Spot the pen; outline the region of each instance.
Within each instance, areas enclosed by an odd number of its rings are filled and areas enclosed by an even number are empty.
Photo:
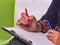
[[[30,22],[28,12],[26,7],[25,9],[26,15],[28,18],[28,22]]]
[[[52,28],[49,21],[47,19],[47,24],[49,28],[49,29],[53,29]],[[44,33],[47,35],[49,33]]]
[[[47,20],[48,25],[51,30],[52,28],[49,21]]]
[[[48,30],[49,28],[47,22],[47,20],[42,20],[44,21],[45,29]]]

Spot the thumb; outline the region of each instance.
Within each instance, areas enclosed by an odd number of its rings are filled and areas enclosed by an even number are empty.
[[[36,21],[35,15],[34,17],[33,15],[28,17],[30,18],[28,19]]]

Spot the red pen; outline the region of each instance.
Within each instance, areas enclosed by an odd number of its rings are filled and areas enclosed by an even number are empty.
[[[26,15],[28,18],[28,22],[30,22],[28,12],[26,7],[25,9]]]

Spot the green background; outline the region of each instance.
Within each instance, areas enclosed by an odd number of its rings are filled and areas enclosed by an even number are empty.
[[[0,27],[9,26],[13,26],[13,25],[14,21],[13,23],[14,17],[14,0],[0,0]]]
[[[11,38],[13,36],[11,35],[5,31],[1,29],[1,27],[13,27],[14,25],[14,10],[15,0],[0,0],[0,44],[1,45],[1,43],[2,43]]]

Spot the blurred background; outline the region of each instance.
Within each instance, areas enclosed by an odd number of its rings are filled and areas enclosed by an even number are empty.
[[[37,19],[38,21],[42,16],[43,15],[47,12],[47,11],[52,1],[53,0],[16,0],[16,20],[22,16],[20,14],[22,11],[23,13],[26,7],[28,10],[29,15],[34,15]]]

